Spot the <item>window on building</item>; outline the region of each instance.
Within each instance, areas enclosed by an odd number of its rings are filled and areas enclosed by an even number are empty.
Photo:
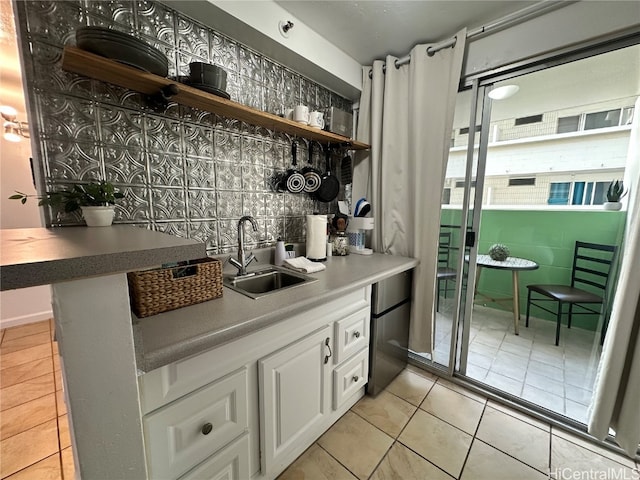
[[[465,185],[465,181],[463,180],[461,181],[456,181],[455,186],[457,188],[464,188]],[[471,182],[471,187],[474,188],[475,188],[476,184],[476,182],[477,181],[473,180]]]
[[[548,199],[547,203],[550,205],[567,205],[569,202],[569,195],[571,188],[571,182],[555,182],[550,184],[550,190]]]
[[[620,122],[621,109],[614,109],[616,110],[611,110],[586,114],[585,119],[585,124],[584,129],[586,130],[618,126]]]
[[[515,124],[516,126],[521,125],[525,125],[529,124],[542,122],[543,116],[542,114],[538,114],[540,115],[535,115],[531,116],[516,118],[515,120]]]
[[[591,204],[596,205],[603,205],[606,201],[606,193],[608,189],[611,182],[595,182],[595,187],[592,202]]]
[[[558,134],[578,131],[580,123],[580,115],[573,116],[563,117],[558,118],[557,129]]]
[[[440,202],[444,205],[448,205],[450,204],[451,196],[451,188],[445,188],[443,189],[442,202]]]
[[[576,205],[602,205],[606,200],[606,192],[611,182],[595,182],[579,181],[577,182],[565,182],[551,183],[549,198],[547,204],[565,205],[567,204]]]
[[[631,125],[633,120],[634,112],[634,108],[635,107],[631,106],[630,107],[626,107],[622,109],[622,118],[620,124],[621,125]]]
[[[469,127],[463,127],[465,128],[460,128],[459,132],[460,134],[461,135],[470,133],[469,132]],[[481,130],[481,126],[476,126],[475,128],[475,132],[480,132]]]
[[[509,187],[510,186],[535,186],[535,177],[529,177],[525,178],[510,178],[508,182]]]

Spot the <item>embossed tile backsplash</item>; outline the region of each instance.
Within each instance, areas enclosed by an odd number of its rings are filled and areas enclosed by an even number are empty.
[[[187,75],[191,61],[213,62],[225,68],[228,74],[227,90],[234,101],[276,114],[301,102],[313,109],[334,106],[350,112],[350,102],[282,65],[158,2],[103,0],[35,1],[17,1],[19,35],[25,51],[25,81],[30,92],[31,128],[38,147],[33,153],[47,190],[54,190],[65,184],[105,179],[114,183],[126,196],[117,206],[116,223],[127,223],[206,242],[209,253],[225,253],[237,248],[236,225],[239,217],[248,214],[257,219],[261,231],[247,233],[249,246],[273,244],[278,237],[294,242],[304,241],[305,214],[314,212],[329,213],[336,205],[316,202],[304,195],[275,192],[271,186],[273,174],[288,169],[291,163],[291,137],[178,104],[153,105],[144,95],[109,84],[66,72],[61,69],[62,47],[75,42],[75,29],[87,25],[104,26],[134,35],[161,50],[169,58],[169,75]],[[56,214],[47,221],[51,225],[72,225],[80,223],[79,217]],[[306,140],[298,139],[299,163],[307,162]],[[324,160],[316,147],[312,163],[324,172]]]

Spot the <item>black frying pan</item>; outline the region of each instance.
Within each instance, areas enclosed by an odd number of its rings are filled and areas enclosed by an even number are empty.
[[[297,171],[297,142],[293,141],[292,144],[292,163],[293,167],[285,172],[281,182],[282,186],[281,188],[293,193],[299,193],[304,190],[305,182],[305,178],[301,173]]]
[[[340,186],[338,178],[331,174],[331,152],[329,146],[325,149],[326,167],[326,171],[322,176],[321,184],[317,191],[314,194],[316,199],[321,202],[327,203],[333,201],[337,196],[339,192]]]
[[[313,155],[313,140],[309,140],[308,151],[308,166],[304,167],[301,171],[302,174],[305,178],[305,182],[304,191],[308,193],[312,193],[317,191],[320,187],[322,182],[322,175],[320,171],[313,167],[312,159]]]

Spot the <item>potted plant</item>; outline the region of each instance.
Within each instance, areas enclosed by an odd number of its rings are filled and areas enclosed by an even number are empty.
[[[125,197],[122,193],[118,192],[110,182],[101,181],[84,184],[78,184],[64,188],[58,191],[46,192],[44,196],[30,195],[18,191],[8,199],[20,200],[23,205],[29,197],[35,197],[39,199],[39,206],[50,206],[56,208],[61,208],[64,212],[69,213],[80,210],[87,226],[108,226],[112,224],[115,211],[114,205],[116,200]]]
[[[624,185],[622,180],[616,180],[611,182],[609,186],[606,194],[607,200],[604,204],[604,209],[607,210],[617,211],[621,209],[620,199],[624,197],[628,192],[624,190]]]

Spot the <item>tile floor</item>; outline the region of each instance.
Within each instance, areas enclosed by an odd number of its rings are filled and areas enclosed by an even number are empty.
[[[457,478],[467,480],[498,479],[545,479],[551,470],[552,478],[640,478],[637,464],[632,460],[599,448],[567,433],[502,406],[445,380],[410,366],[376,398],[364,397],[280,476],[281,480],[294,479],[446,479]],[[73,461],[56,344],[52,339],[52,324],[47,321],[0,331],[0,478],[15,480],[53,480],[74,478]],[[576,472],[597,472],[590,477],[575,477]],[[610,477],[596,476],[598,472],[608,472]]]
[[[601,350],[599,334],[582,329],[561,327],[560,345],[555,347],[555,323],[531,317],[529,329],[524,326],[524,315],[520,323],[520,333],[517,337],[513,332],[513,318],[511,313],[475,304],[473,311],[467,371],[467,376],[583,423],[587,422],[587,410],[591,397]],[[435,360],[447,359],[450,342],[450,322],[445,311],[437,319]]]
[[[281,475],[278,480],[318,479],[423,480],[461,479],[466,480],[521,480],[608,478],[640,478],[640,470],[633,460],[600,448],[554,427],[517,412],[421,370],[410,367],[375,398],[364,397]]]
[[[57,342],[53,341],[53,324],[49,320],[0,331],[0,478],[15,480],[54,480],[74,478],[74,468],[65,402],[63,396]]]

